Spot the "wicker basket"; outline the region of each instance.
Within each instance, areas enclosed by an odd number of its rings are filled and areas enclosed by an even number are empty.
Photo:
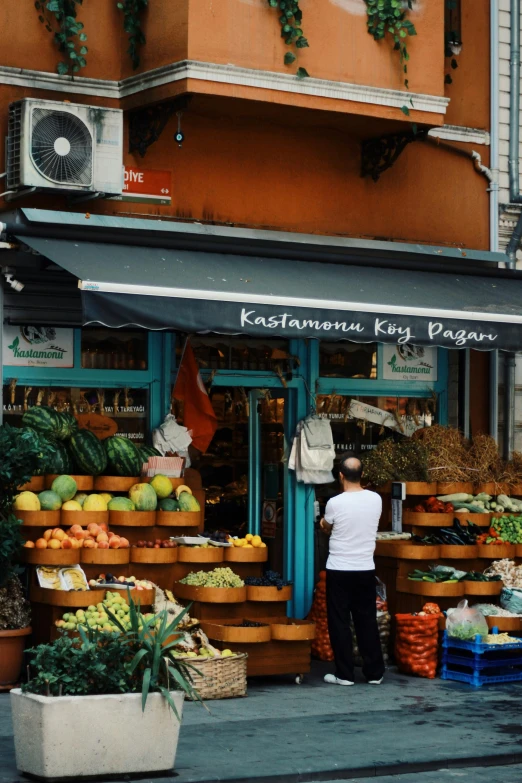
[[[193,665],[199,672],[195,672],[193,668],[189,670],[193,686],[198,693],[202,700],[211,700],[247,696],[247,660],[248,656],[245,652],[234,656],[215,658],[205,660],[197,659],[188,659],[187,662]]]

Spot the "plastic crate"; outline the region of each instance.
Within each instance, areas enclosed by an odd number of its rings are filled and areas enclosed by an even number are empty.
[[[477,654],[482,654],[486,652],[491,652],[495,650],[522,650],[522,639],[513,637],[514,642],[497,646],[481,642],[481,637],[477,635],[474,640],[462,640],[449,636],[446,630],[444,631],[442,645],[443,649],[455,649],[468,650]],[[497,626],[490,630],[492,634],[499,634]]]
[[[497,670],[491,670],[486,673],[478,670],[467,671],[463,671],[459,668],[455,668],[458,664],[452,664],[451,667],[443,664],[440,677],[445,680],[454,680],[466,683],[476,687],[481,687],[485,685],[522,681],[522,667],[517,669],[501,668]]]
[[[477,670],[482,670],[501,667],[514,666],[522,667],[522,650],[518,656],[509,655],[509,650],[506,656],[495,654],[491,658],[486,654],[482,655],[472,654],[469,658],[462,655],[455,655],[444,649],[442,657],[442,664],[451,667],[453,665],[468,667]]]

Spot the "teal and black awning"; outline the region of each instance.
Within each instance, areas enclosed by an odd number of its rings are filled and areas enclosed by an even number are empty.
[[[191,333],[214,332],[223,334],[372,342],[515,350],[522,349],[522,274],[483,266],[478,274],[451,271],[451,261],[442,272],[378,267],[365,263],[343,264],[212,252],[26,236],[20,240],[78,278],[82,295],[83,323],[115,327],[138,326],[153,330],[180,330]]]

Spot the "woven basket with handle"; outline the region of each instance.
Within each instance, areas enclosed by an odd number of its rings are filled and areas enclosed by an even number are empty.
[[[212,658],[207,660],[194,659],[187,659],[200,673],[190,669],[190,674],[192,681],[192,685],[198,692],[203,701],[208,700],[221,699],[246,696],[247,690],[247,653],[242,653],[227,657]]]

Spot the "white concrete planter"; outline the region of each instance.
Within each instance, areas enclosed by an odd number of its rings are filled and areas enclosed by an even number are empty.
[[[141,694],[48,697],[32,694],[23,694],[19,688],[10,693],[13,721],[17,767],[19,771],[43,778],[58,778],[128,774],[167,771],[173,769],[177,748],[180,723],[161,694],[149,694],[144,713],[141,707]],[[180,692],[171,692],[180,718],[182,714],[184,694]]]

